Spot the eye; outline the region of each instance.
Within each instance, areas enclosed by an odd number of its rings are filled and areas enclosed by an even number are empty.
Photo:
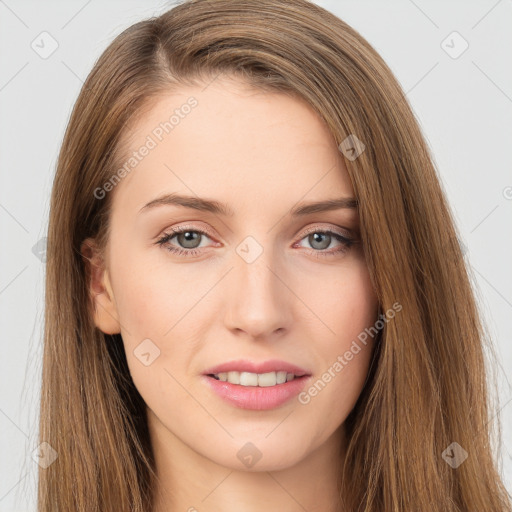
[[[193,256],[201,252],[197,249],[200,245],[201,237],[205,236],[208,237],[208,233],[205,231],[185,226],[178,228],[171,228],[172,233],[166,234],[155,243],[163,246],[169,251],[178,255]],[[176,238],[179,244],[183,246],[184,249],[175,246],[169,243],[173,238]]]
[[[308,251],[318,257],[327,257],[334,256],[345,253],[357,241],[352,238],[347,237],[340,233],[330,230],[325,230],[314,227],[308,230],[305,237],[300,240],[305,240],[310,244],[314,251]],[[341,245],[333,250],[327,251],[325,249],[329,248],[333,242],[337,242]]]

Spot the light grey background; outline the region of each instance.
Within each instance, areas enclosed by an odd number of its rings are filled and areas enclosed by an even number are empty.
[[[409,0],[379,1],[332,0],[315,2],[338,15],[366,37],[391,67],[407,94],[434,155],[439,173],[457,220],[475,281],[475,286],[493,338],[500,363],[497,369],[500,385],[500,413],[504,444],[500,452],[506,484],[512,493],[512,328],[509,320],[512,314],[512,151],[512,60],[512,0],[444,1]],[[37,464],[31,458],[37,443],[37,424],[41,363],[44,266],[32,249],[46,233],[51,184],[65,127],[82,83],[98,57],[115,36],[131,24],[167,9],[172,4],[153,1],[30,1],[0,0],[0,220],[2,245],[0,271],[1,346],[0,359],[0,512],[35,510]],[[30,45],[51,48],[49,36],[39,36],[46,30],[59,46],[48,58],[42,58]],[[470,46],[459,57],[452,58],[464,42],[451,32],[457,31]]]

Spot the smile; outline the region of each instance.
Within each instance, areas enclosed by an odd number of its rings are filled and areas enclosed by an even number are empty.
[[[249,386],[268,387],[283,384],[296,378],[295,374],[284,371],[275,371],[264,373],[255,373],[247,372],[231,371],[209,375],[217,380],[243,386]]]

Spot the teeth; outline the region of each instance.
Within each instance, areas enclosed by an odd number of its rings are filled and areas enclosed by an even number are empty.
[[[296,376],[292,373],[288,373],[285,371],[271,372],[259,374],[246,372],[229,371],[231,372],[223,372],[218,374],[214,374],[215,378],[221,381],[244,386],[252,386],[267,387],[274,386],[277,384],[281,384],[293,380]]]
[[[240,384],[240,374],[239,372],[231,371],[226,374],[226,381],[227,381],[234,384]]]
[[[246,372],[240,372],[239,377],[239,384],[243,386],[257,386],[258,384],[258,379],[259,375],[257,374]]]
[[[286,382],[286,378],[287,374],[286,371],[278,371],[276,374],[276,382],[277,384],[281,384]],[[293,374],[290,374],[292,377],[293,378]]]

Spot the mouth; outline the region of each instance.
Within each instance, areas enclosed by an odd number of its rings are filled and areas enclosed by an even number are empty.
[[[209,389],[230,405],[238,408],[259,411],[275,409],[288,403],[302,391],[312,377],[311,372],[292,364],[278,360],[273,360],[257,363],[246,360],[230,361],[211,368],[203,372],[203,378]]]
[[[206,375],[218,381],[227,382],[231,384],[249,387],[270,387],[284,384],[287,382],[304,377],[306,375],[296,375],[285,370],[262,373],[243,372],[237,371],[222,372],[215,374]]]

